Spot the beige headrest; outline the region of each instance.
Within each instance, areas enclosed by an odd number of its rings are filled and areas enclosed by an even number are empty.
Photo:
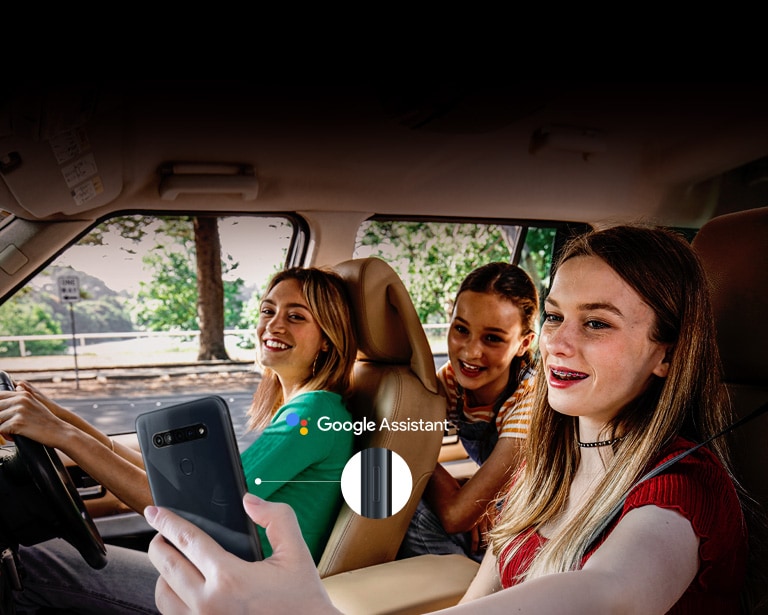
[[[382,363],[410,365],[412,370],[430,392],[437,392],[434,362],[429,344],[408,292],[396,272],[383,260],[375,258],[348,260],[333,267],[345,280],[355,317],[358,347],[358,359]]]
[[[764,386],[768,383],[768,362],[765,357],[768,346],[768,328],[764,323],[768,310],[768,207],[715,217],[704,225],[695,238],[692,245],[701,258],[709,280],[718,339],[727,382]]]

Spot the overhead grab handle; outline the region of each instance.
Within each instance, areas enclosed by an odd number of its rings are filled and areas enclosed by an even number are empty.
[[[208,195],[219,194],[240,195],[244,201],[256,200],[258,193],[258,180],[255,176],[252,165],[209,163],[173,163],[161,167],[160,172],[161,178],[159,186],[159,192],[161,199],[170,201],[176,199],[180,195]]]

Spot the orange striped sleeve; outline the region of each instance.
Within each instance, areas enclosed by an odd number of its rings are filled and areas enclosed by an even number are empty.
[[[497,417],[497,428],[499,432],[499,437],[527,438],[533,406],[534,375],[530,376],[522,380],[516,390],[502,406]]]

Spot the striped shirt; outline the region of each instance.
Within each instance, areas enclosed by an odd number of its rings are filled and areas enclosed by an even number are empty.
[[[533,393],[535,374],[529,366],[524,372],[518,386],[511,396],[503,403],[496,417],[496,427],[500,437],[526,438],[530,424],[533,401]],[[437,377],[447,395],[448,419],[456,424],[458,419],[457,410],[458,391],[455,373],[449,361],[438,370]],[[464,408],[465,420],[471,423],[483,421],[488,422],[492,420],[494,404],[470,407],[465,394],[464,399]]]

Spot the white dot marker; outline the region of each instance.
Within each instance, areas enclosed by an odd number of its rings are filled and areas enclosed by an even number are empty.
[[[256,485],[260,485],[262,482],[261,478],[256,478],[254,482],[255,482]]]

